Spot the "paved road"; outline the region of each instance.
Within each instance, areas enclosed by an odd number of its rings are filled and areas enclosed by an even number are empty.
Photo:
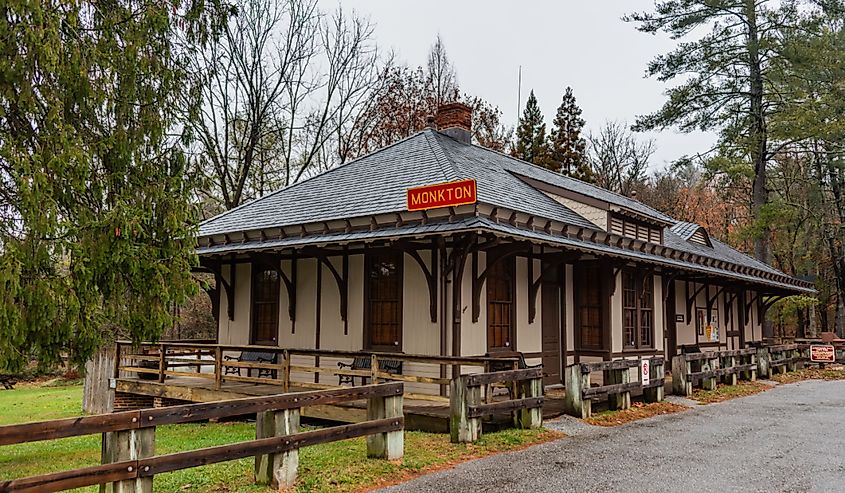
[[[564,439],[523,450],[465,463],[451,470],[438,472],[386,490],[394,492],[449,492],[462,493],[498,491],[535,493],[549,491],[605,492],[610,491],[641,492],[845,492],[845,382],[806,381],[796,384],[778,386],[764,393],[723,403],[700,406],[686,412],[653,418],[614,428],[591,428]],[[564,419],[560,424],[550,420],[546,426],[571,428]]]

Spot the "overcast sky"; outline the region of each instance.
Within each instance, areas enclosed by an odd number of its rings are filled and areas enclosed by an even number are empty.
[[[482,97],[500,108],[508,125],[514,126],[518,117],[517,104],[518,66],[522,66],[522,106],[532,88],[549,126],[566,86],[572,86],[589,130],[595,130],[607,119],[633,122],[635,115],[651,112],[662,105],[665,86],[656,80],[644,78],[647,63],[654,55],[671,49],[675,43],[667,37],[644,34],[620,19],[623,14],[636,10],[650,10],[654,0],[560,0],[556,1],[452,0],[341,0],[341,4],[369,17],[376,25],[375,34],[380,45],[395,50],[398,59],[412,66],[423,65],[437,32],[442,36],[448,53],[455,65],[462,90]],[[655,139],[658,148],[651,167],[657,168],[683,155],[706,151],[712,146],[715,136],[706,134],[682,134],[670,129],[649,135]],[[322,0],[326,9],[338,4],[335,0]]]

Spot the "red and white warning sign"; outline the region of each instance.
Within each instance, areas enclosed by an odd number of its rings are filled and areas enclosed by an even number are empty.
[[[649,385],[650,380],[650,360],[646,359],[642,359],[640,364],[641,382],[643,386]]]

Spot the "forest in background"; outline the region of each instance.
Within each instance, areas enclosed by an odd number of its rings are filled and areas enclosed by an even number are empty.
[[[818,297],[789,297],[770,312],[776,333],[802,335],[809,326],[845,334],[845,175],[842,114],[845,107],[845,13],[842,0],[663,0],[648,12],[632,13],[621,20],[646,34],[665,33],[677,41],[674,51],[655,54],[645,72],[668,88],[664,105],[648,115],[631,115],[631,121],[594,122],[588,133],[573,90],[561,81],[561,103],[549,126],[532,91],[516,127],[506,126],[496,105],[462,86],[442,38],[435,36],[426,62],[415,67],[380,47],[368,17],[341,7],[327,13],[313,0],[237,0],[230,2],[120,0],[106,11],[99,2],[54,0],[35,4],[13,3],[0,7],[0,208],[0,367],[15,368],[33,354],[48,363],[67,353],[78,364],[115,331],[136,339],[198,334],[213,328],[207,302],[189,271],[194,260],[192,238],[198,221],[378,149],[421,130],[441,103],[460,100],[473,108],[473,142],[638,199],[678,219],[698,223],[714,236],[794,276],[815,280]],[[698,150],[661,170],[650,161],[656,147],[640,130],[712,131],[720,136],[715,148]]]

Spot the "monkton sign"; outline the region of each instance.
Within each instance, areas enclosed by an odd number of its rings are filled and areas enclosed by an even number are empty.
[[[407,190],[407,210],[412,211],[425,210],[443,207],[456,206],[476,203],[477,197],[476,181],[472,179],[435,184],[412,188]]]

